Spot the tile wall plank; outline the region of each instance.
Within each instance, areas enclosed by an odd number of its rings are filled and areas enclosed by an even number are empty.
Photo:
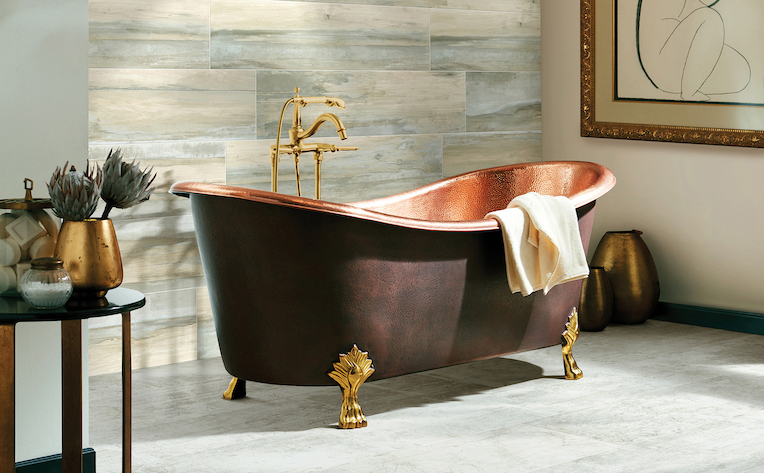
[[[332,0],[331,3],[350,4],[395,6],[429,8],[448,8],[466,10],[501,11],[522,12],[540,12],[540,0]],[[328,3],[328,0],[278,0],[281,1],[298,1],[305,2]],[[241,0],[229,0],[232,1],[243,1]]]
[[[541,0],[447,0],[447,8],[477,10],[494,11],[527,12],[540,13],[540,4]]]
[[[133,368],[136,369],[197,359],[196,329],[196,289],[189,289],[149,293],[145,293],[147,302],[144,307],[131,313],[131,325]],[[91,320],[89,324],[89,374],[94,375],[121,371],[121,316],[111,316]]]
[[[196,334],[195,315],[174,321],[167,321],[163,324],[172,323],[176,325],[164,325],[160,323],[133,326],[134,335],[132,341],[132,369],[137,369],[189,361],[196,359]],[[89,361],[89,376],[120,372],[121,368],[121,328],[114,328],[90,329],[89,334],[91,341],[88,347]]]
[[[443,176],[448,177],[471,171],[493,167],[520,163],[541,161],[541,133],[537,131],[525,132],[450,134],[444,136],[443,159]]]
[[[183,278],[196,278],[204,276],[197,246],[192,216],[188,215],[135,219],[115,220],[114,224],[123,261],[124,283],[159,281]]]
[[[251,71],[214,71],[206,69],[199,69],[177,70],[172,69],[156,70],[134,69],[89,69],[89,90],[107,90],[192,91],[255,91],[255,73]]]
[[[89,63],[92,68],[130,67],[141,68],[175,68],[192,69],[209,67],[209,0],[167,0],[160,2],[148,2],[141,0],[89,0]]]
[[[432,70],[477,71],[540,71],[541,61],[540,30],[540,13],[495,12],[450,10],[432,10],[431,27],[432,61]]]
[[[364,5],[391,6],[411,7],[428,8],[444,8],[448,7],[448,0],[337,0],[330,3]],[[311,3],[328,3],[327,0],[276,0],[279,1],[291,1]],[[249,0],[229,0],[233,2],[238,2],[247,1]],[[473,2],[480,0],[473,0]]]
[[[122,287],[136,290],[145,294],[147,293],[173,291],[185,289],[195,288],[206,286],[207,282],[205,276],[197,276],[199,277],[181,278],[181,277],[172,279],[141,282],[123,282]]]
[[[265,190],[270,190],[270,176],[271,170],[269,156],[270,146],[275,145],[275,139],[271,140],[244,140],[230,141],[226,143],[226,184],[228,185]],[[287,192],[284,186],[288,180],[294,180],[293,167],[290,163],[290,156],[282,155],[279,166],[280,184],[280,192],[292,194],[294,192]],[[307,157],[303,162],[309,165]]]
[[[375,71],[341,72],[269,72],[258,72],[258,139],[275,139],[279,115],[286,100],[294,95],[294,87],[300,87],[302,96],[333,96],[341,98],[346,102],[346,109],[330,108],[320,104],[306,106],[301,110],[303,127],[307,128],[318,115],[327,112],[335,113],[343,122],[350,136],[447,133],[465,131],[465,72],[397,72]],[[336,136],[336,130],[327,122],[316,136]],[[286,136],[292,120],[290,106],[281,135]]]
[[[372,199],[410,190],[438,180],[442,175],[442,138],[438,135],[398,135],[374,137],[353,137],[343,142],[336,138],[321,139],[325,143],[358,146],[359,150],[325,154],[322,166],[322,200],[344,203]],[[228,143],[227,182],[232,185],[270,190],[270,165],[265,153],[274,142],[270,140],[234,141]],[[296,196],[294,165],[290,155],[282,155],[280,167],[279,192]],[[300,167],[303,196],[312,198],[314,194],[315,176],[312,154],[301,156]]]
[[[210,298],[207,287],[201,287],[197,289],[197,359],[211,358],[220,356],[220,350],[216,333],[215,328],[212,310],[210,303]]]
[[[388,70],[429,70],[429,11],[422,9],[293,2],[211,0],[211,68],[224,68],[318,70],[348,70],[365,69]]]
[[[540,72],[467,72],[467,132],[541,130],[541,89]]]
[[[149,200],[127,209],[113,209],[109,217],[113,219],[141,218],[191,214],[189,200],[170,194],[169,190],[172,184],[182,181],[192,181],[221,184],[225,184],[225,142],[158,142],[135,144],[129,143],[89,144],[89,160],[102,167],[110,150],[121,149],[124,162],[136,161],[142,170],[150,169],[157,174],[153,184],[156,188]],[[105,205],[100,204],[95,215],[100,215]]]
[[[234,139],[252,139],[255,135],[255,71],[165,70],[160,71],[142,70],[103,69],[90,71],[89,128],[89,141],[98,142],[174,140],[207,141]]]

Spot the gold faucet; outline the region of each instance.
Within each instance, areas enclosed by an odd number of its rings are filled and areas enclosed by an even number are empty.
[[[278,192],[278,165],[281,154],[294,154],[295,172],[298,197],[301,193],[299,166],[299,156],[304,152],[314,152],[314,157],[316,177],[315,198],[320,200],[320,166],[323,159],[323,153],[351,150],[357,150],[357,147],[344,147],[322,143],[304,143],[305,139],[314,135],[323,124],[328,121],[334,124],[341,140],[347,139],[347,131],[339,117],[332,113],[324,113],[318,116],[307,129],[302,129],[300,109],[310,103],[320,103],[345,110],[345,101],[339,98],[322,96],[314,97],[300,97],[300,88],[295,88],[295,96],[286,101],[282,109],[278,124],[276,144],[271,146],[270,153],[272,172],[271,176],[272,192]],[[292,126],[289,131],[290,143],[282,146],[280,142],[284,113],[290,104],[294,105]]]

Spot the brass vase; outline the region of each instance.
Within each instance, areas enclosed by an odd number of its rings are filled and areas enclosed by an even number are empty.
[[[581,330],[588,331],[600,331],[607,327],[612,321],[613,301],[612,290],[606,273],[604,267],[590,267],[590,273],[588,278],[584,279],[582,286],[579,308],[579,325]]]
[[[640,236],[643,232],[636,230],[630,231],[607,232],[600,242],[592,258],[591,265],[604,267],[612,289],[613,305],[613,322],[625,324],[635,324],[644,323],[654,312],[658,302],[660,291],[657,270],[648,248]]]
[[[74,289],[73,298],[96,298],[103,297],[107,291],[120,285],[123,278],[122,263],[116,235],[112,221],[108,219],[86,219],[82,221],[64,221],[60,231],[55,250],[55,256],[62,260],[65,268],[72,277]]]

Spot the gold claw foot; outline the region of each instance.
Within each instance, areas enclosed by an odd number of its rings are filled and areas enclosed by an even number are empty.
[[[572,348],[579,334],[578,312],[574,309],[572,314],[568,317],[568,322],[565,326],[565,330],[562,334],[561,338],[563,358],[565,373],[565,379],[569,379],[573,380],[582,378],[583,374],[572,355]]]
[[[229,385],[227,390],[223,393],[223,398],[227,400],[232,400],[244,398],[246,395],[246,380],[241,379],[234,376],[229,384]]]
[[[343,398],[339,422],[339,427],[345,429],[359,428],[367,426],[367,422],[358,402],[358,391],[362,383],[375,371],[367,352],[361,352],[355,344],[349,353],[339,355],[340,359],[339,363],[333,363],[334,371],[327,374],[339,384],[343,391]]]

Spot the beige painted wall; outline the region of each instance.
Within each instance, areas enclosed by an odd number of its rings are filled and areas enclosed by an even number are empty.
[[[23,178],[30,178],[35,182],[34,197],[48,197],[45,183],[57,166],[62,166],[67,160],[78,166],[84,165],[87,157],[87,102],[88,0],[3,0],[0,9],[0,94],[0,198],[23,198]],[[61,411],[60,322],[16,324],[16,460],[20,461],[61,453]],[[88,444],[88,383],[86,369],[83,389],[84,445]],[[84,333],[87,338],[87,322],[83,322]],[[87,366],[87,349],[84,360]]]
[[[594,161],[610,167],[618,179],[616,187],[599,201],[590,254],[605,231],[638,229],[644,232],[643,238],[653,254],[659,273],[662,301],[683,304],[764,313],[764,252],[761,245],[764,232],[764,150],[728,147],[587,138],[580,137],[579,2],[575,0],[542,0],[542,153],[544,160],[564,159]]]

